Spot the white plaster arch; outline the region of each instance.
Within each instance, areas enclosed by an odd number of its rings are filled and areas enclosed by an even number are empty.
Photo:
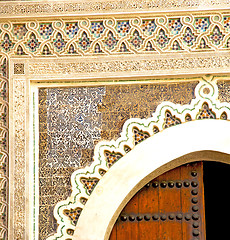
[[[80,240],[107,240],[114,224],[122,209],[135,193],[145,185],[149,181],[163,173],[182,164],[194,161],[203,160],[222,161],[220,162],[230,163],[230,121],[209,119],[205,120],[198,120],[178,125],[167,129],[151,137],[139,144],[130,152],[118,161],[105,175],[100,181],[94,190],[80,216],[73,239]]]

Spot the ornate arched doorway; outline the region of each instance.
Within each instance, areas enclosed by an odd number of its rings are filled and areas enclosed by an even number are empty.
[[[220,120],[212,120],[195,121],[180,125],[169,129],[154,137],[150,137],[142,143],[138,144],[135,148],[112,167],[108,173],[101,179],[87,203],[79,219],[78,226],[75,237],[75,239],[90,239],[88,240],[108,239],[114,225],[122,210],[132,197],[143,187],[150,181],[170,170],[187,163],[199,161],[217,161],[225,163],[230,163],[230,152],[229,148],[230,142],[230,138],[227,129],[229,129],[229,122]],[[90,218],[95,221],[91,221],[90,228],[86,226]],[[175,142],[175,135],[177,140]]]
[[[74,172],[71,177],[72,189],[72,195],[67,199],[58,203],[55,207],[54,212],[55,217],[58,221],[58,233],[54,236],[69,239],[70,234],[72,239],[85,240],[108,240],[114,225],[122,210],[134,195],[143,187],[152,180],[169,171],[188,163],[200,161],[217,161],[226,163],[230,163],[230,137],[229,133],[230,125],[228,118],[230,115],[230,105],[226,103],[221,103],[216,100],[218,96],[218,89],[214,80],[201,81],[197,86],[195,92],[196,98],[188,105],[179,105],[168,102],[160,104],[151,118],[145,119],[130,119],[125,122],[121,135],[117,140],[99,142],[95,147],[94,156],[94,162],[83,170],[80,169]],[[189,214],[188,210],[185,214]],[[197,235],[196,230],[194,235]]]

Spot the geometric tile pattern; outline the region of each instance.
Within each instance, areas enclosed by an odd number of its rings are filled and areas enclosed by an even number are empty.
[[[82,36],[80,37],[82,38],[80,38],[78,43],[80,48],[83,50],[87,50],[90,46],[91,42],[89,38],[88,37],[87,33],[85,32],[83,32]]]
[[[199,17],[195,18],[194,25],[196,30],[198,30],[200,32],[204,32],[208,29],[210,25],[210,21],[209,17],[204,17],[198,18]]]
[[[82,210],[81,208],[75,208],[77,209],[72,209],[64,211],[64,214],[70,218],[74,226],[75,224],[76,226],[79,217]]]
[[[31,33],[29,40],[27,41],[25,45],[31,52],[35,52],[37,49],[38,48],[39,48],[40,43],[38,41],[34,33]]]
[[[93,22],[92,21],[90,30],[93,35],[97,38],[100,37],[101,33],[102,34],[104,30],[103,22],[102,21],[100,22]]]
[[[130,26],[129,21],[118,21],[117,24],[116,29],[117,31],[120,35],[121,36],[123,37],[127,35],[130,29]]]
[[[165,113],[165,120],[164,127],[162,127],[166,129],[166,128],[180,124],[181,124],[181,123],[180,119],[179,119],[174,116],[173,117],[171,113],[168,109]]]
[[[67,35],[71,38],[72,38],[77,34],[78,30],[79,29],[78,24],[77,22],[72,22],[74,23],[66,23],[65,27],[65,31]]]
[[[168,45],[169,39],[165,33],[165,32],[162,28],[159,32],[159,35],[157,37],[157,42],[160,48],[162,48],[166,47],[167,43]]]
[[[153,20],[143,20],[142,23],[142,30],[145,34],[150,35],[155,31],[156,27],[155,21]]]
[[[210,38],[212,42],[216,45],[219,45],[223,39],[224,37],[224,36],[220,31],[219,27],[217,26],[216,26],[211,33]]]
[[[18,39],[22,39],[25,35],[27,33],[27,29],[25,25],[26,24],[14,24],[13,27],[13,35],[15,35]]]
[[[107,35],[107,37],[105,37],[104,42],[105,46],[110,50],[111,50],[116,46],[117,42],[117,41],[113,35],[114,34],[110,31]]]
[[[84,187],[86,191],[87,195],[90,195],[96,186],[99,181],[99,179],[97,178],[81,178],[81,180],[80,180]]]
[[[183,41],[189,46],[193,45],[193,44],[195,41],[196,40],[195,35],[194,35],[189,27],[187,27],[184,34]]]
[[[9,52],[13,47],[14,45],[10,39],[9,36],[10,35],[6,33],[3,40],[2,41],[1,45],[0,46],[1,46],[3,51],[5,52]]]
[[[142,132],[144,131],[137,129],[139,128],[135,128],[133,129],[134,137],[134,144],[136,145],[141,142],[150,137],[149,133],[147,132]]]
[[[140,36],[138,31],[134,31],[134,33],[132,37],[131,35],[130,42],[135,48],[140,48],[141,45],[143,41],[141,37]]]
[[[45,39],[49,39],[49,38],[52,34],[53,30],[52,23],[41,23],[39,27],[39,32],[41,36]]]
[[[179,33],[182,28],[183,25],[181,24],[180,19],[180,18],[176,19],[169,19],[168,27],[169,29],[172,33],[173,34],[175,35]]]
[[[230,32],[230,16],[225,16],[223,19],[224,28],[229,32]]]
[[[63,50],[64,46],[65,48],[65,43],[60,33],[58,33],[55,40],[54,41],[54,45],[56,49],[58,52],[62,50]]]
[[[213,109],[209,109],[209,107],[207,103],[205,102],[202,106],[202,107],[197,117],[197,119],[216,119],[216,115],[215,114],[212,110]]]
[[[14,23],[6,27],[1,27],[0,31],[2,36],[0,43],[0,50],[10,55],[14,55],[19,44],[25,53],[34,56],[41,56],[44,45],[47,45],[50,54],[58,56],[66,56],[70,54],[81,55],[93,55],[103,53],[109,55],[109,54],[132,53],[144,53],[154,48],[154,54],[162,54],[174,51],[192,52],[209,50],[216,51],[220,49],[225,51],[230,49],[230,45],[225,37],[230,31],[230,19],[229,15],[219,13],[218,17],[215,13],[210,13],[209,16],[199,15],[189,16],[182,13],[180,17],[172,18],[167,14],[160,17],[147,18],[143,16],[136,17],[122,18],[117,17],[111,18],[109,17],[102,21],[95,20],[94,18],[86,18],[82,20],[71,19],[52,22],[38,22],[29,24],[24,21]],[[209,47],[198,47],[202,38]],[[95,46],[99,44],[100,51],[95,51]],[[75,48],[74,51],[69,51],[70,45]],[[175,42],[178,43],[176,48],[172,46]]]
[[[104,152],[106,159],[107,163],[109,168],[123,156],[122,154],[108,151],[106,151]]]

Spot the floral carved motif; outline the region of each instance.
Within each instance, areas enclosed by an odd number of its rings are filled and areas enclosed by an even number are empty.
[[[14,80],[14,115],[15,119],[14,120],[15,128],[14,132],[15,136],[14,143],[14,147],[13,149],[15,158],[14,161],[14,183],[15,181],[14,190],[14,219],[18,219],[15,221],[14,236],[15,239],[23,239],[25,232],[25,173],[25,140],[26,136],[25,131],[26,130],[25,125],[26,110],[25,93],[25,80]]]
[[[170,71],[174,70],[179,72],[193,69],[200,70],[208,70],[212,68],[219,69],[230,68],[230,58],[227,56],[220,56],[212,55],[214,56],[186,57],[181,58],[179,57],[171,58],[151,59],[129,60],[131,59],[123,60],[115,60],[97,61],[93,60],[73,62],[50,62],[46,63],[38,62],[30,62],[28,69],[29,69],[28,74],[33,75],[41,75],[45,73],[46,75],[59,74],[73,74],[96,73],[137,72],[135,73],[148,71],[150,72],[159,73],[161,70]]]
[[[45,55],[62,56],[76,56],[77,58],[81,56],[94,56],[138,54],[151,54],[155,55],[180,52],[181,53],[202,52],[229,51],[230,27],[230,13],[224,13],[212,14],[195,14],[187,15],[183,14],[173,17],[167,14],[157,15],[153,17],[142,15],[135,17],[109,17],[102,19],[87,18],[83,19],[77,18],[66,20],[59,19],[55,21],[36,20],[31,22],[13,22],[10,24],[5,24],[1,26],[0,51],[9,56],[16,55],[41,56]]]

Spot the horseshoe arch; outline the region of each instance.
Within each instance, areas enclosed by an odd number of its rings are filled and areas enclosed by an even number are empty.
[[[168,129],[156,135],[149,138],[137,146],[129,153],[116,163],[100,181],[94,190],[78,221],[77,230],[74,239],[83,240],[91,240],[108,239],[113,226],[119,214],[123,208],[136,192],[152,179],[169,170],[186,163],[201,160],[218,161],[230,164],[230,121],[215,120],[207,119],[209,120],[195,121],[179,125]]]
[[[203,78],[197,86],[195,90],[195,97],[189,105],[184,105],[174,104],[170,102],[164,102],[157,107],[156,111],[151,118],[145,119],[129,119],[124,125],[121,133],[121,137],[115,141],[105,142],[99,142],[94,151],[94,161],[92,165],[84,169],[80,169],[74,172],[71,177],[72,189],[72,193],[70,197],[65,200],[58,203],[54,210],[54,215],[57,220],[59,225],[57,233],[49,238],[49,240],[60,239],[95,240],[108,239],[112,228],[120,212],[133,195],[149,181],[169,170],[188,162],[204,160],[218,161],[230,163],[230,104],[218,101],[218,89],[215,78]],[[70,239],[69,230],[73,233]]]

